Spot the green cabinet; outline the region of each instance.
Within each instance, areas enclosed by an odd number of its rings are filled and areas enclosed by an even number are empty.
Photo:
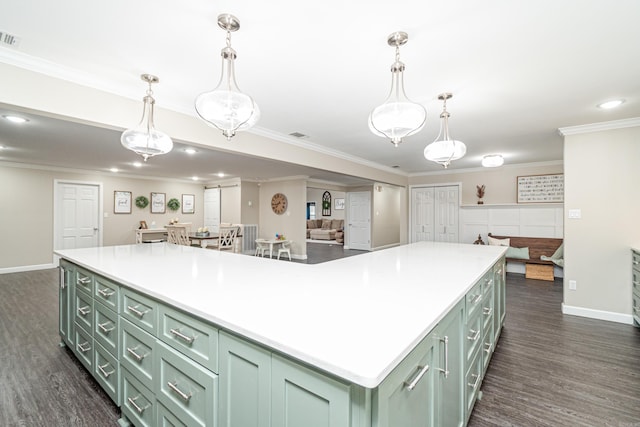
[[[271,353],[265,349],[249,343],[224,332],[220,332],[219,341],[219,385],[220,389],[219,410],[219,427],[233,427],[237,426],[250,427],[269,427],[271,416]]]
[[[633,322],[635,326],[640,327],[640,253],[632,249],[632,312]]]
[[[74,265],[64,260],[60,260],[60,267],[59,290],[59,332],[61,339],[61,346],[65,345],[74,350],[75,336],[74,320],[75,282],[75,269]]]

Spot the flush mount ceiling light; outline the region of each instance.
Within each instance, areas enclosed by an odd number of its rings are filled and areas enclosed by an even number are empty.
[[[602,103],[597,105],[598,108],[603,109],[612,109],[617,107],[623,104],[626,101],[623,99],[616,99],[618,100],[613,100]]]
[[[157,155],[165,154],[171,151],[173,147],[173,143],[170,137],[166,134],[156,129],[153,122],[154,108],[155,101],[151,87],[152,83],[159,83],[158,77],[148,74],[142,74],[141,79],[149,84],[146,95],[143,99],[144,105],[142,118],[139,124],[134,128],[129,129],[123,132],[121,136],[121,142],[124,147],[142,156],[145,162],[150,157]]]
[[[490,155],[487,155],[483,157],[482,162],[482,166],[485,167],[498,167],[503,165],[504,163],[504,159],[502,155],[498,154],[494,154]]]
[[[423,152],[426,159],[440,164],[446,169],[449,165],[451,161],[461,159],[466,153],[466,145],[460,141],[454,140],[450,137],[448,126],[448,120],[450,115],[446,109],[446,101],[454,96],[450,93],[443,93],[438,96],[438,99],[443,101],[443,111],[440,116],[441,120],[440,131],[434,142],[428,145]]]
[[[241,92],[236,83],[234,69],[234,62],[237,56],[236,52],[231,46],[231,32],[237,31],[240,27],[239,20],[231,14],[220,14],[218,18],[218,26],[227,32],[226,41],[226,47],[221,50],[222,62],[222,71],[220,80],[216,88],[211,91],[200,94],[195,101],[195,110],[201,118],[216,128],[222,131],[223,135],[229,140],[239,131],[245,130],[251,127],[258,121],[260,114],[258,106],[250,96]]]
[[[20,124],[28,122],[29,120],[25,118],[17,116],[11,115],[3,115],[2,117],[11,122],[14,123]]]
[[[185,152],[188,154],[194,154],[198,151],[196,149],[192,148],[185,148],[184,151]]]
[[[400,61],[399,47],[408,41],[408,35],[404,32],[395,32],[389,36],[387,41],[390,46],[395,46],[395,62],[391,65],[392,78],[391,91],[383,104],[375,108],[369,115],[369,126],[372,132],[376,135],[389,138],[396,148],[403,138],[414,134],[422,129],[426,121],[426,109],[421,105],[410,101],[406,95],[403,82],[403,73],[406,65]]]

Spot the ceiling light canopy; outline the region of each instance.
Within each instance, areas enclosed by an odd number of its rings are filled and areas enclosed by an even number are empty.
[[[157,155],[165,154],[171,151],[173,147],[173,143],[170,137],[166,134],[156,129],[153,122],[155,100],[152,93],[151,84],[160,82],[158,77],[148,74],[142,74],[141,79],[149,84],[146,95],[143,99],[144,106],[142,118],[139,124],[134,128],[129,129],[123,132],[121,136],[121,142],[124,147],[142,156],[145,162],[150,157]]]
[[[220,14],[218,18],[218,26],[227,32],[226,41],[226,47],[221,50],[222,62],[221,78],[216,88],[211,91],[200,94],[195,101],[196,111],[201,118],[216,128],[222,131],[223,135],[229,140],[239,131],[245,130],[251,127],[258,121],[260,114],[258,106],[250,96],[241,92],[236,83],[234,69],[234,62],[237,56],[236,52],[231,46],[231,32],[237,31],[240,27],[239,20],[231,14]]]
[[[498,154],[490,154],[492,155],[487,155],[483,157],[482,162],[482,166],[485,167],[499,167],[503,165],[504,163],[504,159],[502,155]]]
[[[450,115],[446,109],[446,101],[454,96],[450,93],[443,93],[438,96],[438,99],[443,101],[443,111],[440,116],[441,120],[440,129],[439,133],[435,140],[425,148],[424,155],[426,159],[440,164],[446,169],[450,164],[451,161],[461,159],[466,153],[466,146],[462,141],[453,140],[450,136],[448,126],[448,120]]]
[[[605,109],[612,109],[617,107],[623,104],[626,101],[623,99],[618,99],[614,100],[608,101],[597,105],[598,108]]]
[[[391,65],[392,80],[390,93],[384,103],[373,110],[369,116],[369,127],[374,134],[390,139],[396,148],[403,138],[414,134],[422,129],[426,121],[426,109],[421,105],[410,101],[406,95],[403,82],[403,73],[406,65],[400,61],[399,47],[408,41],[408,35],[404,32],[395,32],[388,37],[388,44],[395,47],[395,62]]]

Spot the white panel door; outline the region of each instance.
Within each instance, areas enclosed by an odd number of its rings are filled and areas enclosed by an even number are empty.
[[[89,184],[59,183],[57,193],[59,198],[57,206],[59,210],[56,214],[60,219],[58,223],[60,228],[58,232],[59,238],[56,249],[68,249],[94,247],[99,245],[99,232],[100,214],[99,199],[100,195],[99,186]]]
[[[434,234],[435,192],[432,186],[427,188],[412,188],[411,192],[412,226],[412,231],[411,242],[430,241],[434,241]]]
[[[457,186],[448,186],[446,187],[436,187],[435,190],[436,207],[435,211],[436,235],[435,241],[444,242],[453,242],[457,243],[459,240],[459,192]]]
[[[209,231],[213,233],[218,233],[219,229],[221,215],[220,194],[220,188],[213,188],[211,189],[205,189],[204,194],[204,201],[203,205],[204,213],[204,226],[208,227]]]
[[[371,193],[367,192],[351,192],[347,193],[348,207],[348,225],[347,236],[349,249],[368,250],[371,248],[370,235],[371,237]]]

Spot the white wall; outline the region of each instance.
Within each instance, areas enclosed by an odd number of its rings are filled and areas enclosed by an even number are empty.
[[[345,210],[335,210],[335,199],[338,198],[346,199],[346,194],[344,189],[337,190],[342,187],[331,186],[315,187],[316,184],[307,183],[307,202],[315,202],[316,210],[316,219],[345,219]],[[322,213],[322,197],[325,191],[329,191],[331,198],[331,215],[325,217]],[[306,210],[305,212],[305,219],[306,217]]]
[[[402,203],[402,195],[405,191],[404,187],[399,187],[375,183],[372,195],[372,222],[371,245],[372,249],[379,249],[399,245],[401,240],[400,235]]]
[[[563,311],[567,313],[631,323],[631,247],[640,248],[640,228],[637,224],[640,213],[640,199],[638,195],[638,184],[640,180],[640,119],[634,119],[635,127],[617,128],[621,123],[611,122],[608,130],[601,130],[606,124],[565,129],[564,151],[565,165],[565,270]],[[568,219],[568,210],[581,209],[581,219]],[[577,290],[569,290],[570,280],[576,280]]]

